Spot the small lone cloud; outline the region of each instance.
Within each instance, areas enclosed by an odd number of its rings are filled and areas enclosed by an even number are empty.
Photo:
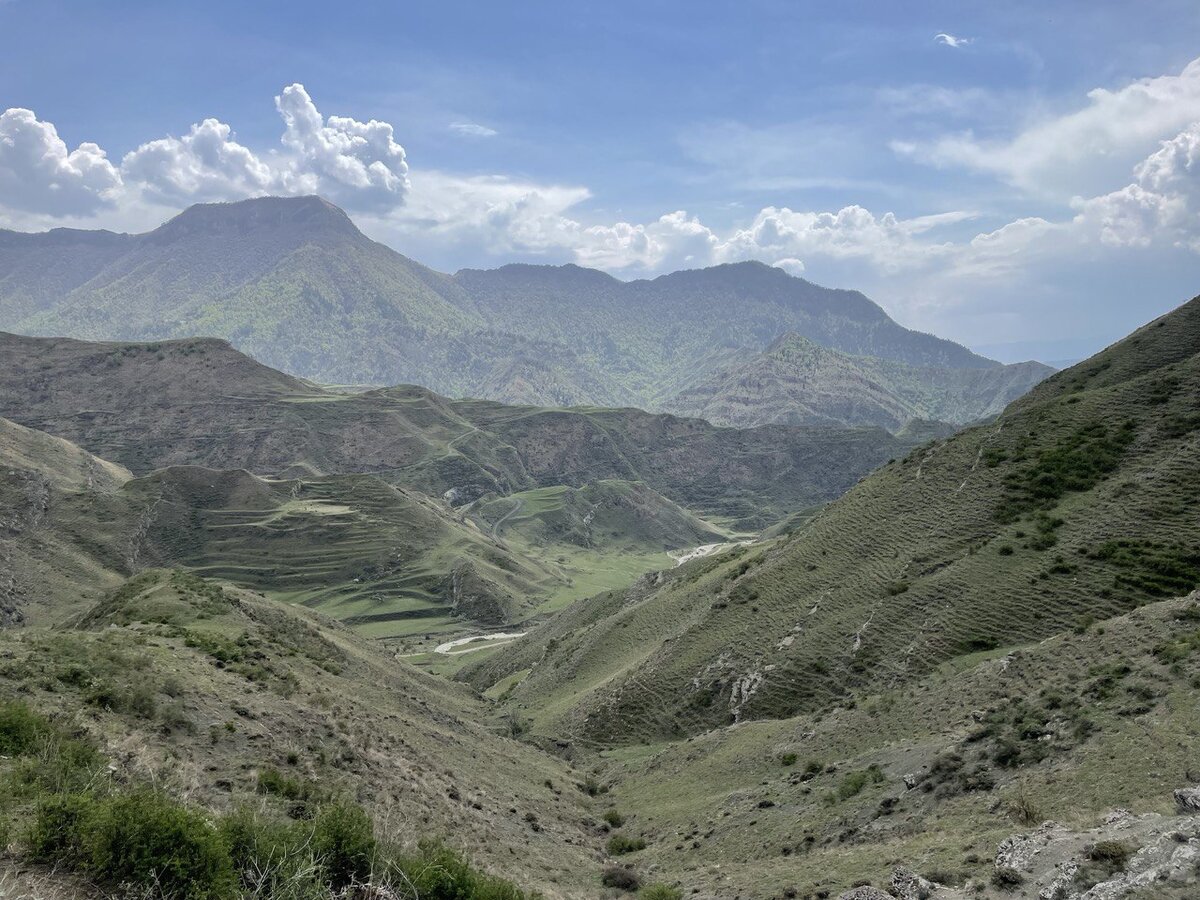
[[[964,37],[959,37],[952,34],[943,32],[935,35],[934,39],[936,43],[956,49],[961,48],[973,43],[974,38]]]
[[[779,268],[791,275],[797,277],[801,276],[805,270],[805,265],[802,260],[795,258],[784,258],[776,261],[772,264],[774,267]]]
[[[489,138],[497,135],[498,133],[495,129],[479,124],[471,122],[456,122],[449,125],[450,129],[458,133],[472,137]]]

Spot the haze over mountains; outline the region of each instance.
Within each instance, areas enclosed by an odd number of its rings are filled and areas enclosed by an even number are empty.
[[[476,396],[517,404],[633,406],[661,411],[704,411],[719,423],[814,422],[882,425],[896,431],[912,416],[963,424],[994,413],[1052,370],[1037,364],[1002,366],[951,342],[905,329],[858,292],[826,289],[759,263],[730,264],[629,283],[580,267],[515,265],[443,276],[365,237],[342,211],[315,196],[193,206],[151,233],[134,235],[56,229],[42,235],[0,231],[0,329],[29,334],[70,336],[94,340],[141,340],[217,336],[276,369],[322,382],[387,385],[413,382],[449,396]],[[794,334],[839,354],[800,374],[788,362],[779,373],[765,374],[780,363],[776,341]],[[831,404],[820,396],[844,388],[854,394]],[[872,358],[851,364],[844,355]]]

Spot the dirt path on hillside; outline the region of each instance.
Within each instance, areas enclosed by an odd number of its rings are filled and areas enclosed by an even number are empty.
[[[500,527],[509,519],[520,511],[523,506],[523,500],[520,498],[515,498],[514,507],[493,524],[491,530],[491,537],[498,540],[498,532]]]

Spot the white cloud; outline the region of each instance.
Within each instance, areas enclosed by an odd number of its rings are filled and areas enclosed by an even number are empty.
[[[457,122],[449,124],[450,129],[460,134],[471,137],[477,137],[484,138],[496,136],[499,132],[492,128],[473,122]]]
[[[180,138],[168,137],[143,144],[126,155],[121,164],[126,180],[141,185],[151,198],[169,204],[244,198],[273,192],[288,193],[288,173],[257,157],[251,150],[231,139],[230,126],[210,117],[191,128],[189,133]]]
[[[1140,79],[1116,90],[1098,88],[1088,93],[1086,105],[1076,111],[1031,123],[1012,139],[984,140],[969,132],[944,136],[931,142],[892,141],[895,152],[939,167],[961,167],[994,174],[1030,192],[1064,199],[1079,194],[1096,194],[1123,176],[1159,142],[1200,119],[1200,58],[1188,64],[1179,74]]]
[[[934,40],[936,43],[956,49],[961,48],[973,43],[973,38],[963,37],[958,37],[952,34],[943,32],[935,35]]]
[[[0,205],[41,216],[68,217],[95,212],[104,207],[142,202],[179,205],[208,200],[230,200],[269,194],[320,194],[354,211],[388,211],[403,206],[410,186],[405,150],[395,140],[391,124],[336,116],[323,117],[302,85],[293,83],[274,100],[285,125],[280,150],[260,155],[234,140],[230,126],[212,117],[192,126],[187,135],[148,141],[124,156],[119,170],[108,160],[102,148],[86,142],[70,153],[51,123],[39,121],[31,110],[13,108],[0,115]]]
[[[720,260],[753,259],[794,259],[801,262],[814,255],[840,260],[855,259],[865,260],[882,270],[891,271],[925,265],[930,259],[950,252],[952,244],[921,240],[919,236],[939,226],[954,224],[973,217],[971,213],[957,212],[902,220],[890,212],[878,216],[859,206],[847,206],[835,212],[799,212],[786,208],[767,207],[761,210],[749,226],[736,231],[715,249]]]
[[[86,142],[70,151],[53,124],[41,121],[29,109],[11,108],[0,114],[0,204],[15,209],[58,216],[88,214],[110,205],[123,184],[120,173],[107,158],[105,152],[94,143]]]
[[[286,129],[282,139],[283,145],[293,152],[294,186],[300,192],[320,193],[333,200],[364,209],[386,209],[401,205],[409,188],[408,169],[405,151],[394,139],[392,124],[372,119],[365,123],[346,117],[333,116],[323,119],[302,84],[291,84],[275,100],[276,106],[284,120]]]
[[[794,276],[799,277],[804,273],[806,268],[802,260],[794,258],[784,258],[775,261],[772,265],[785,271]]]

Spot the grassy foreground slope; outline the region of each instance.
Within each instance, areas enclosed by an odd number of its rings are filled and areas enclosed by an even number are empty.
[[[477,864],[551,896],[593,896],[600,872],[599,829],[591,819],[590,802],[567,764],[480,726],[481,705],[468,691],[399,663],[378,644],[363,640],[323,617],[185,573],[152,569],[137,576],[64,626],[0,632],[2,701],[18,696],[28,705],[96,743],[110,764],[85,787],[40,780],[51,759],[19,764],[15,780],[2,779],[0,815],[10,839],[23,844],[26,827],[48,797],[36,791],[94,792],[96,778],[111,786],[148,785],[217,815],[248,807],[256,815],[287,827],[310,820],[325,804],[341,799],[359,803],[372,815],[378,835],[414,847],[418,840],[444,840],[465,851]],[[0,732],[11,738],[7,707]]]
[[[1200,602],[1195,597],[1151,603],[1121,617],[1025,646],[958,658],[903,686],[866,691],[822,714],[743,723],[681,741],[629,747],[605,753],[595,774],[610,806],[623,819],[620,833],[647,846],[623,858],[637,871],[676,883],[704,898],[836,897],[858,883],[895,890],[894,897],[963,898],[1131,897],[1143,900],[1185,900],[1200,891],[1200,814],[1177,808],[1173,792],[1191,787],[1200,772],[1200,752],[1193,738],[1200,724],[1195,698],[1200,686]]]
[[[1196,299],[1093,358],[1048,380],[991,423],[924,446],[876,472],[788,538],[688,566],[623,592],[594,598],[464,674],[481,689],[530,670],[504,701],[546,734],[610,745],[694,734],[735,721],[784,716],[825,708],[856,691],[905,684],[956,655],[1034,641],[1089,621],[1117,615],[1150,601],[1186,593],[1200,581],[1200,527],[1194,514],[1200,480],[1200,302]]]

